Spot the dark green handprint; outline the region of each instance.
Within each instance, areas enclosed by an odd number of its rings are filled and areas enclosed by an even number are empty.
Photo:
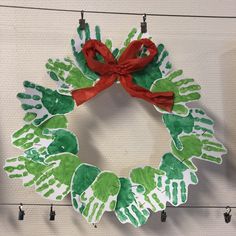
[[[179,135],[186,134],[195,133],[200,135],[204,133],[206,134],[213,135],[214,133],[213,127],[214,123],[213,120],[208,117],[202,109],[196,108],[192,108],[194,109],[190,109],[189,114],[185,117],[180,116],[172,114],[164,114],[162,118],[165,125],[168,129],[172,137],[174,143],[177,149],[181,149],[183,148],[182,144],[179,139]]]
[[[24,93],[18,93],[17,96],[20,100],[22,104],[22,108],[28,113],[33,115],[33,121],[32,121],[34,125],[40,125],[41,123],[55,115],[68,113],[72,111],[74,107],[74,101],[72,97],[63,95],[54,90],[37,85],[28,81],[24,81],[24,85],[26,92]]]
[[[72,204],[75,210],[80,212],[81,214],[85,206],[82,203],[80,199],[81,194],[93,183],[97,176],[101,171],[98,167],[87,164],[81,163],[77,168],[72,178],[71,185],[71,198]]]
[[[115,211],[115,213],[120,222],[125,223],[129,223],[136,227],[138,227],[146,223],[147,220],[150,214],[148,210],[145,208],[141,207],[139,203],[137,202],[135,194],[134,194],[132,189],[133,187],[129,179],[125,178],[119,178],[121,186],[120,191],[117,198],[117,203]]]
[[[168,201],[172,204],[176,206],[184,203],[187,201],[188,191],[188,185],[193,184],[197,184],[198,180],[196,174],[191,170],[184,164],[174,156],[170,153],[166,153],[162,158],[162,160],[159,168],[167,174],[159,177],[158,178],[158,182],[159,188],[163,189],[163,190],[168,198]]]
[[[49,59],[47,65],[46,63],[46,67],[51,78],[53,80],[57,83],[58,87],[58,92],[62,94],[70,95],[72,90],[90,87],[93,85],[94,81],[85,76],[72,60],[68,58],[66,58],[62,61]]]

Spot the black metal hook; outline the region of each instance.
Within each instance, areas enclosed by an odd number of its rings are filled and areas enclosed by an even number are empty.
[[[229,213],[231,213],[231,209],[230,206],[227,206],[226,208],[226,212],[224,214],[224,218],[226,223],[229,223],[231,220],[232,215]]]
[[[143,22],[141,22],[141,33],[147,33],[147,24],[146,19],[147,17],[146,12],[143,16]]]
[[[79,21],[80,28],[81,30],[85,30],[85,27],[86,23],[84,17],[84,12],[85,11],[81,10],[81,19]]]
[[[24,217],[25,213],[23,209],[22,211],[23,206],[23,205],[24,204],[20,203],[19,207],[18,220],[24,220]]]
[[[167,213],[163,210],[161,213],[161,222],[166,222],[167,217]]]
[[[50,211],[49,219],[50,221],[54,221],[55,220],[55,216],[56,214],[54,210],[53,209],[53,204],[51,204]]]

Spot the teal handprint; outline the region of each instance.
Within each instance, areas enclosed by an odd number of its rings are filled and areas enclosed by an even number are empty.
[[[61,153],[63,154],[59,154],[48,156],[44,161],[48,166],[47,171],[43,172],[43,174],[37,180],[35,184],[36,186],[36,192],[39,192],[38,193],[46,198],[53,200],[62,200],[70,191],[71,180],[75,170],[81,163],[80,159],[76,155],[69,153]]]
[[[101,171],[98,167],[83,163],[79,165],[75,171],[71,182],[71,198],[72,204],[75,210],[80,212],[81,214],[83,210],[84,209],[84,205],[82,205],[82,203],[80,199],[81,194],[93,183],[97,176]]]
[[[132,170],[130,174],[130,178],[134,186],[133,190],[137,196],[137,200],[142,207],[151,209],[152,211],[156,212],[165,208],[166,202],[165,195],[158,187],[158,177],[163,175],[165,173],[164,172],[158,169],[153,168],[149,166],[146,166],[142,168],[136,168]],[[139,193],[142,192],[142,194]],[[135,187],[136,184],[136,189]],[[142,188],[139,187],[141,186]],[[143,191],[144,188],[144,193]]]
[[[178,150],[174,144],[173,141],[171,145],[173,154],[182,162],[192,170],[196,171],[197,170],[196,166],[192,163],[192,158],[196,158],[212,162],[219,164],[223,161],[222,160],[221,156],[227,152],[224,146],[218,141],[214,138],[214,136],[207,133],[205,133],[201,135],[196,134],[186,135],[180,136],[179,139],[183,146],[182,150]]]
[[[84,206],[85,206],[83,210],[82,215],[86,218],[89,223],[95,223],[99,222],[101,218],[105,211],[111,211],[115,210],[116,205],[117,201],[117,196],[119,192],[120,188],[120,184],[119,179],[114,173],[106,171],[100,172],[92,184],[82,193],[81,197],[81,201]]]
[[[43,134],[50,138],[47,142],[41,142],[37,143],[34,147],[27,150],[25,152],[26,157],[35,161],[44,162],[44,160],[47,156],[60,153],[66,152],[74,154],[77,154],[79,149],[78,141],[76,136],[70,131],[65,129],[43,129]]]
[[[27,124],[17,131],[12,135],[12,142],[15,146],[24,150],[26,150],[33,147],[41,146],[42,143],[50,143],[50,136],[46,135],[43,133],[45,129],[66,128],[68,123],[66,117],[63,115],[56,115],[58,116],[54,116],[38,126],[36,126],[32,124]]]
[[[51,78],[53,80],[57,83],[58,87],[58,92],[62,94],[70,95],[71,91],[77,89],[83,88],[90,87],[93,85],[94,81],[85,76],[82,72],[75,64],[71,59],[67,58],[66,58],[62,61],[49,59],[47,65],[46,63],[46,67]]]
[[[145,208],[141,207],[137,201],[132,189],[133,188],[131,183],[129,179],[125,178],[119,178],[121,186],[120,189],[117,199],[117,204],[116,206],[115,213],[120,222],[125,223],[131,223],[133,226],[138,227],[146,223],[147,220],[150,214],[148,210]]]
[[[182,116],[186,116],[189,112],[188,108],[185,104],[196,100],[200,98],[199,90],[201,90],[200,85],[196,84],[192,78],[186,78],[184,79],[180,76],[183,74],[182,70],[178,70],[173,72],[167,76],[161,79],[157,79],[153,84],[151,87],[151,91],[154,92],[159,92],[172,91],[174,94],[174,104],[172,110],[172,114],[177,114]],[[155,106],[156,109],[162,113],[166,113],[164,111],[159,108]]]
[[[5,164],[4,169],[10,178],[17,178],[22,179],[24,186],[28,187],[34,185],[37,180],[42,174],[43,172],[47,170],[47,166],[43,164],[34,162],[35,161],[30,160],[23,156],[7,159]]]
[[[187,201],[188,191],[188,185],[193,184],[197,184],[198,180],[196,174],[191,170],[184,164],[174,156],[170,153],[166,153],[162,158],[162,160],[159,168],[167,174],[159,177],[158,182],[159,186],[165,193],[168,198],[168,201],[173,205],[177,206],[186,202]]]
[[[34,118],[32,122],[35,125],[40,125],[41,123],[55,115],[64,114],[68,113],[72,111],[74,107],[74,102],[73,97],[60,94],[57,91],[37,85],[28,81],[25,81],[24,84],[25,89],[25,93],[18,93],[17,96],[22,103],[22,107],[28,114],[32,114]]]
[[[213,120],[208,117],[203,110],[198,108],[193,108],[195,109],[190,109],[189,114],[185,117],[180,116],[172,114],[164,114],[162,118],[165,125],[168,129],[172,137],[172,139],[177,149],[181,149],[184,147],[183,146],[179,139],[179,136],[183,134],[189,134],[193,132],[194,133],[200,134],[200,135],[204,133],[211,135],[213,135],[214,132],[213,127],[214,123]]]

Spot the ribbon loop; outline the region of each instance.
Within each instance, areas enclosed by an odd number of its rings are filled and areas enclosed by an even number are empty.
[[[136,40],[132,41],[122,54],[117,62],[113,55],[107,47],[101,42],[97,40],[88,40],[85,44],[82,50],[88,66],[90,69],[102,76],[101,77],[100,80],[96,83],[94,87],[80,89],[72,91],[72,95],[75,100],[77,105],[79,105],[92,98],[105,89],[109,87],[118,79],[122,85],[129,94],[134,97],[141,98],[169,112],[172,110],[173,102],[173,92],[159,92],[153,93],[133,83],[131,73],[136,71],[141,70],[151,62],[157,53],[157,49],[154,43],[150,40],[145,38],[146,39]],[[138,55],[144,46],[149,54],[143,57],[139,57]],[[102,56],[103,61],[98,61],[96,57],[98,55]]]

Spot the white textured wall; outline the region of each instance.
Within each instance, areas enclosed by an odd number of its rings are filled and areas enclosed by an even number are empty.
[[[154,40],[165,44],[170,53],[173,64],[178,69],[182,68],[186,76],[195,78],[202,86],[202,98],[199,103],[216,122],[217,136],[228,146],[229,154],[225,157],[222,167],[207,163],[196,162],[199,168],[199,185],[190,188],[188,204],[199,205],[236,205],[236,125],[236,20],[224,19],[198,19],[182,18],[148,17],[148,29]],[[62,58],[70,53],[70,40],[75,34],[78,21],[80,15],[75,13],[52,12],[6,9],[0,8],[0,135],[0,202],[14,202],[49,203],[37,195],[32,188],[27,189],[22,186],[20,181],[8,179],[2,168],[5,159],[20,154],[18,150],[12,147],[10,143],[10,137],[11,133],[21,127],[23,114],[19,104],[14,95],[23,89],[22,84],[25,79],[53,87],[46,73],[44,65],[49,57],[55,57]],[[169,150],[168,144],[169,138],[161,122],[160,117],[151,106],[143,102],[132,99],[118,86],[114,86],[70,115],[70,128],[79,135],[81,159],[105,169],[113,170],[120,175],[127,175],[129,170],[133,167],[144,164],[157,165],[161,154]],[[56,207],[56,222],[48,222],[48,207],[25,207],[26,213],[25,221],[21,222],[17,221],[17,207],[0,207],[0,236],[11,235],[37,236],[50,235],[66,236],[83,235],[117,236],[124,235],[150,236],[157,235],[191,236],[208,235],[206,236],[236,235],[236,208],[230,225],[225,224],[222,216],[224,209],[168,209],[168,221],[164,224],[160,223],[160,214],[153,214],[146,225],[139,229],[135,229],[129,225],[122,226],[112,214],[106,214],[96,229],[86,223],[84,219],[75,213],[72,208]],[[59,0],[48,1],[44,0],[1,0],[0,4],[5,4],[91,10],[164,13],[236,15],[236,2],[232,0],[201,0],[197,1],[191,0],[160,1],[156,0],[117,1],[111,0],[88,1],[72,0],[63,1]],[[92,24],[100,24],[104,36],[111,37],[118,47],[131,28],[139,25],[142,17],[134,16],[104,15],[85,14],[86,19]],[[68,198],[63,202],[70,203]]]

